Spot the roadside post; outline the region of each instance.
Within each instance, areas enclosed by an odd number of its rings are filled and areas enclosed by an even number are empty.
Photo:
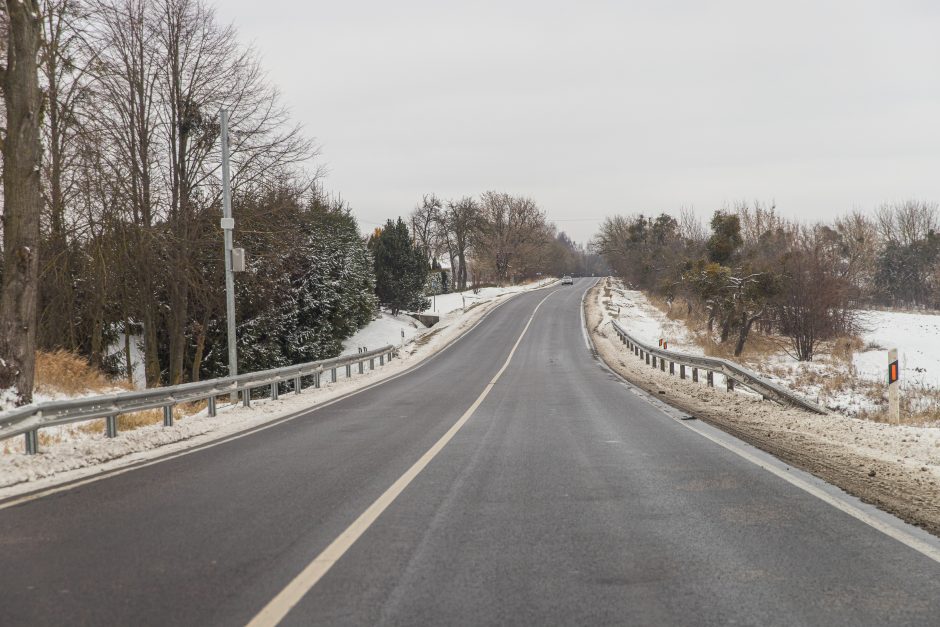
[[[228,126],[229,120],[228,110],[223,109],[220,113],[220,133],[222,160],[222,191],[223,217],[220,224],[224,234],[224,252],[226,307],[227,337],[229,376],[234,377],[238,375],[235,318],[234,283],[234,271],[244,271],[244,251],[239,249],[237,254],[233,248],[233,240],[234,220],[232,216],[230,165]],[[237,401],[237,392],[232,391],[230,399],[233,404]],[[245,394],[251,394],[249,389]],[[236,261],[239,267],[235,267]]]
[[[888,390],[889,412],[889,419],[899,424],[899,372],[898,349],[894,348],[889,350],[888,355]]]

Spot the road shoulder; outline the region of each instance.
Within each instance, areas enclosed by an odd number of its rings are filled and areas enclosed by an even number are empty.
[[[602,282],[588,292],[585,299],[586,322],[599,358],[624,379],[666,403],[693,417],[720,429],[875,506],[931,533],[940,536],[940,491],[937,465],[895,456],[890,446],[892,438],[904,439],[904,433],[887,431],[899,428],[838,416],[817,416],[736,393],[728,393],[654,370],[625,350],[611,329],[602,302]]]

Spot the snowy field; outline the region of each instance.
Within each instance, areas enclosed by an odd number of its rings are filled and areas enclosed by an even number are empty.
[[[863,311],[861,320],[865,330],[862,336],[867,345],[878,349],[855,353],[854,364],[859,374],[872,380],[884,380],[887,372],[887,349],[898,348],[901,381],[940,389],[940,315],[899,312],[873,311]]]
[[[768,377],[793,388],[834,410],[850,415],[879,411],[882,402],[879,385],[885,381],[887,369],[887,350],[894,347],[899,350],[902,390],[908,390],[910,395],[923,394],[924,390],[940,391],[940,315],[867,310],[861,312],[861,320],[864,331],[861,336],[865,347],[853,354],[851,363],[821,352],[812,362],[798,362],[782,348],[772,355],[739,360]],[[661,337],[668,340],[670,349],[693,354],[703,353],[692,331],[681,321],[671,320],[641,292],[615,287],[612,293],[609,315],[620,320],[639,339],[655,345]]]
[[[91,430],[87,428],[92,422],[45,428],[40,431],[40,455],[25,456],[22,436],[0,441],[0,498],[50,486],[171,453],[185,454],[186,450],[287,416],[299,410],[316,407],[338,397],[400,373],[445,348],[508,296],[538,287],[532,284],[501,289],[489,288],[477,294],[467,293],[467,311],[456,305],[430,330],[406,316],[393,317],[384,313],[349,340],[345,353],[355,353],[361,345],[372,349],[391,344],[401,345],[401,330],[406,330],[406,345],[399,358],[373,371],[347,379],[343,378],[343,369],[339,370],[340,379],[334,384],[325,381],[321,389],[308,388],[300,395],[284,394],[279,401],[253,400],[250,408],[234,405],[219,405],[217,417],[210,418],[204,410],[189,416],[179,417],[173,427],[168,428],[155,424],[121,432],[111,440],[103,435],[103,424]],[[458,294],[444,299],[445,304],[460,302]],[[62,395],[48,394],[44,400],[59,399]]]

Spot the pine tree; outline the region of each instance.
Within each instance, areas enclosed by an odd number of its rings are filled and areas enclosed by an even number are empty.
[[[387,225],[371,238],[370,245],[374,258],[376,292],[380,305],[387,308],[395,315],[404,310],[421,311],[429,307],[429,301],[424,295],[427,283],[429,269],[425,255],[413,243],[407,226],[399,216],[397,222],[388,219]]]
[[[249,372],[334,357],[342,351],[342,341],[373,320],[376,311],[375,282],[371,257],[359,235],[356,221],[346,208],[327,205],[317,198],[306,208],[280,199],[269,199],[254,207],[240,207],[246,225],[245,232],[264,233],[264,228],[253,229],[249,212],[256,212],[259,223],[280,222],[291,225],[291,229],[257,237],[245,236],[239,243],[249,251],[247,272],[239,274],[236,283],[238,315],[237,336],[240,372]],[[221,376],[225,370],[224,324],[221,320],[210,326],[212,350],[206,354],[204,369],[207,376]]]

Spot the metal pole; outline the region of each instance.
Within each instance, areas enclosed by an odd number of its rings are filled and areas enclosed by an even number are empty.
[[[232,258],[234,219],[232,217],[230,178],[228,123],[229,119],[228,112],[223,109],[220,114],[221,130],[222,171],[223,211],[222,227],[224,234],[224,250],[226,298],[227,336],[229,369],[229,376],[234,377],[238,375],[235,323],[234,278]],[[232,391],[231,397],[232,403],[237,402],[237,393]]]

